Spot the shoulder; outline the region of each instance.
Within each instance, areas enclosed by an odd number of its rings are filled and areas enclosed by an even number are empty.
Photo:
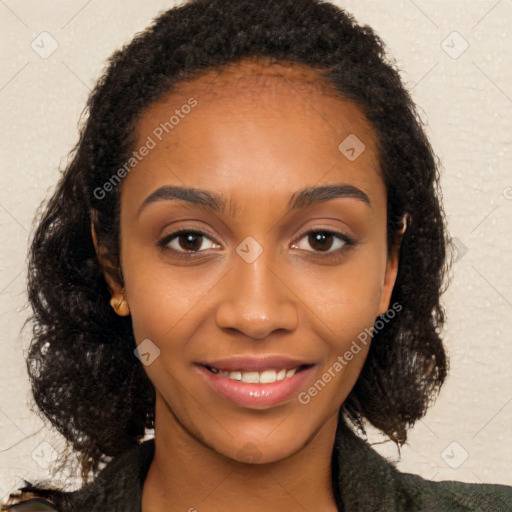
[[[399,473],[399,478],[406,492],[413,497],[418,511],[452,511],[497,512],[512,512],[512,487],[504,485],[467,483],[452,481],[439,481],[435,482],[424,479],[417,475],[406,473]]]
[[[25,480],[25,486],[18,489],[16,493],[11,493],[5,503],[0,503],[0,512],[8,511],[9,512],[28,511],[28,510],[36,512],[41,511],[54,511],[58,512],[60,509],[58,504],[63,494],[60,490],[46,488],[36,485],[34,485]]]
[[[336,477],[336,489],[340,502],[344,502],[346,510],[390,512],[512,512],[512,486],[489,484],[474,484],[451,481],[431,481],[414,474],[400,472],[394,465],[378,453],[363,439],[358,436],[346,425],[340,423],[335,448],[334,466]]]
[[[21,493],[16,496],[12,495],[4,508],[10,512],[16,512],[27,509],[21,507],[22,503],[26,504],[30,503],[30,510],[39,511],[72,512],[101,512],[119,510],[126,512],[140,512],[141,506],[142,487],[154,453],[154,440],[150,439],[133,447],[124,453],[112,459],[100,472],[92,482],[75,491],[66,491],[45,488],[30,484],[20,489]]]
[[[154,454],[154,440],[152,439],[135,446],[126,452],[112,460],[100,473],[93,482],[70,494],[66,497],[71,506],[70,511],[75,512],[101,512],[119,510],[126,512],[141,512],[142,488]]]

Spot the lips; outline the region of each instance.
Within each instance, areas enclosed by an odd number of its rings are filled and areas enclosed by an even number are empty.
[[[315,365],[317,364],[284,356],[274,356],[244,357],[241,356],[198,363],[197,367],[208,385],[217,393],[240,406],[259,409],[274,406],[293,397],[307,380],[312,377]]]

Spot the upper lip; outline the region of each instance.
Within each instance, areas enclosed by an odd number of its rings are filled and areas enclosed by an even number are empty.
[[[209,361],[200,362],[197,364],[221,370],[228,371],[246,370],[251,371],[259,371],[271,369],[277,370],[286,369],[288,370],[302,366],[311,366],[315,363],[282,355],[270,355],[266,356],[237,356]]]

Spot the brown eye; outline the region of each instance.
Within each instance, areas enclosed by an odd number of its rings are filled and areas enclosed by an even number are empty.
[[[308,242],[312,248],[318,251],[325,251],[329,250],[333,243],[333,235],[328,232],[311,232],[308,237]]]
[[[190,259],[198,257],[211,256],[212,252],[207,249],[218,249],[222,247],[211,239],[208,234],[194,229],[182,229],[165,236],[156,244],[173,258],[186,259]]]
[[[298,248],[314,253],[325,253],[330,256],[343,251],[349,246],[354,246],[356,242],[342,233],[335,232],[328,230],[322,230],[318,229],[304,233],[301,239],[296,245]],[[308,249],[308,247],[314,250]],[[304,239],[306,243],[303,242]]]
[[[202,252],[206,249],[213,248],[218,245],[211,241],[211,239],[203,232],[192,230],[180,230],[180,231],[169,234],[159,241],[158,245],[177,253],[197,253]],[[210,242],[210,246],[203,247],[207,240]]]
[[[180,247],[187,251],[196,251],[200,249],[202,241],[203,236],[193,233],[188,233],[184,235],[182,234],[177,237],[178,241]]]

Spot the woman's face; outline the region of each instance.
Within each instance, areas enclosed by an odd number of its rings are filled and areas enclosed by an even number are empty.
[[[125,283],[125,295],[146,372],[157,390],[157,429],[180,425],[196,440],[235,460],[261,462],[277,461],[301,450],[325,425],[333,426],[339,409],[357,379],[369,347],[359,342],[359,351],[352,348],[359,335],[373,326],[376,316],[386,311],[396,274],[396,257],[388,260],[386,241],[386,191],[379,173],[375,133],[354,104],[337,99],[315,87],[316,74],[306,69],[243,63],[222,72],[212,72],[185,84],[149,109],[138,122],[136,166],[123,181],[121,199],[121,262]]]

